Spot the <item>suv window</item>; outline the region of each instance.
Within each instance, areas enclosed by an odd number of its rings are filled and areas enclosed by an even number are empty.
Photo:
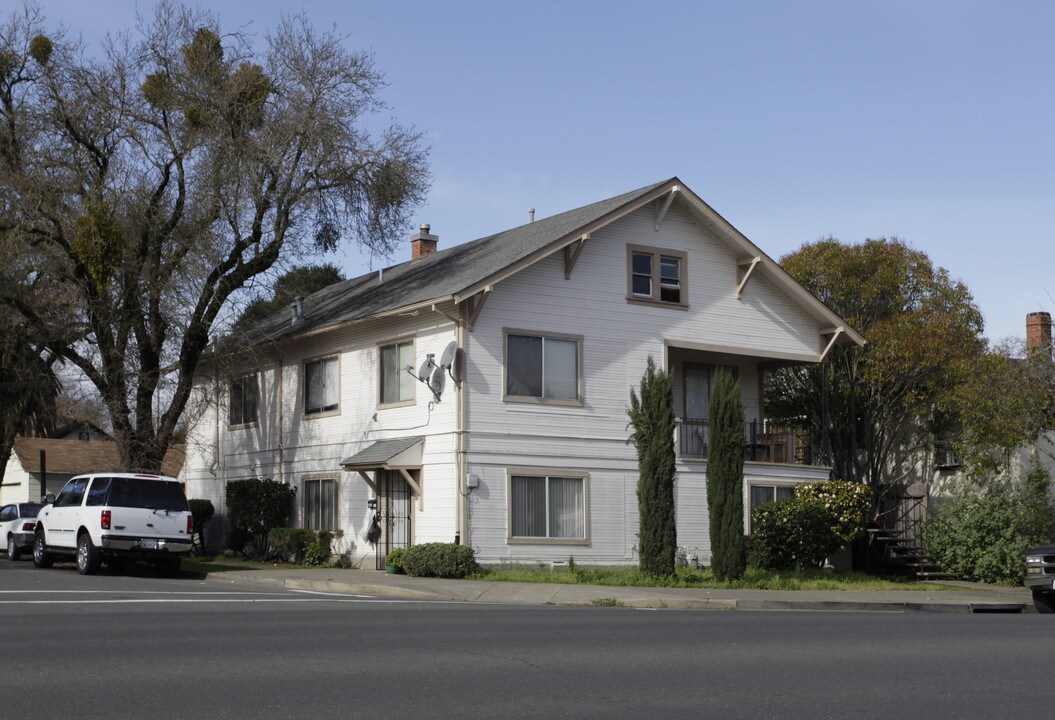
[[[111,479],[108,505],[116,507],[124,507],[176,511],[188,511],[188,504],[180,485],[174,482],[139,478],[118,478]]]
[[[55,501],[54,507],[79,506],[88,482],[88,478],[77,478],[72,480],[64,487]]]
[[[96,477],[93,481],[87,495],[86,506],[101,506],[106,504],[106,498],[111,482],[111,478],[107,477]]]

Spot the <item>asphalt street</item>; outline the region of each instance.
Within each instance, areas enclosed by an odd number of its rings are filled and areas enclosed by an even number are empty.
[[[131,575],[80,577],[70,564],[42,572],[26,562],[0,564],[0,615],[3,619],[3,667],[0,683],[5,718],[329,718],[346,717],[509,718],[697,718],[984,718],[1047,713],[1055,696],[1046,679],[1052,633],[1050,618],[1038,615],[770,612],[735,613],[409,601],[243,586],[219,588],[192,577],[164,580],[145,570]]]

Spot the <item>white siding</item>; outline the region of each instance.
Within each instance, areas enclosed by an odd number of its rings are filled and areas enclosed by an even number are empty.
[[[567,560],[569,555],[586,564],[637,562],[636,453],[626,444],[629,389],[638,385],[650,354],[659,367],[673,367],[679,389],[681,362],[702,360],[696,347],[734,347],[736,354],[707,356],[706,362],[738,366],[747,421],[761,419],[757,357],[816,355],[820,350],[819,320],[756,272],[739,300],[736,296],[737,266],[733,250],[708,233],[674,205],[657,233],[651,208],[642,209],[592,235],[567,281],[562,253],[554,254],[497,285],[468,340],[468,384],[469,472],[480,477],[480,486],[470,497],[470,540],[482,562]],[[508,544],[507,467],[526,466],[589,472],[588,545]],[[503,402],[503,328],[583,336],[584,398],[582,408]],[[688,310],[627,302],[627,244],[687,252]],[[681,464],[676,490],[680,543],[709,554],[704,474],[686,472]],[[814,478],[818,474],[791,467],[781,472]]]

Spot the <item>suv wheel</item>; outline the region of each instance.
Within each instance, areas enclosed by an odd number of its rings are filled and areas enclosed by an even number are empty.
[[[1032,594],[1035,608],[1038,613],[1047,614],[1055,613],[1055,592],[1042,590],[1038,588],[1032,588]]]
[[[98,573],[101,565],[101,557],[99,552],[92,542],[90,536],[87,532],[82,532],[78,538],[78,542],[76,559],[78,572],[83,575],[93,575]]]
[[[21,555],[21,551],[14,539],[13,535],[9,534],[7,540],[7,556],[10,561],[17,561]]]
[[[49,568],[53,565],[54,559],[52,555],[46,550],[45,539],[43,530],[37,530],[34,541],[33,556],[34,566],[38,568]]]

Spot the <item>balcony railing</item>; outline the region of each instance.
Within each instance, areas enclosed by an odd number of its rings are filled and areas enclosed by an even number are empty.
[[[745,422],[744,431],[745,444],[744,451],[744,461],[765,462],[783,464],[812,464],[812,454],[810,450],[808,432],[801,429],[777,428],[757,421]],[[709,429],[707,420],[688,418],[678,420],[677,440],[678,444],[678,453],[681,458],[696,459],[706,459],[709,442]]]

